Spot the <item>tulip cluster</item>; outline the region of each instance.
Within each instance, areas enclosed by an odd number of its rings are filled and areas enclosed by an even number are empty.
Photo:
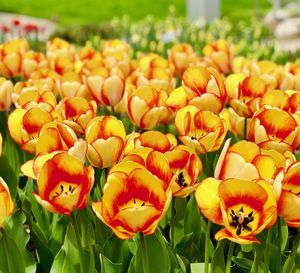
[[[201,56],[188,44],[176,44],[170,50],[167,58],[151,53],[138,53],[133,59],[131,46],[122,40],[105,41],[100,51],[88,46],[78,48],[64,40],[56,38],[47,43],[45,54],[31,51],[26,40],[13,40],[0,45],[0,91],[0,111],[10,111],[7,123],[10,136],[24,152],[31,154],[31,158],[22,165],[21,170],[24,175],[36,181],[33,194],[35,200],[49,212],[72,216],[76,211],[91,208],[95,214],[119,239],[128,240],[138,234],[153,235],[157,230],[170,230],[169,242],[174,247],[174,220],[180,214],[175,202],[179,200],[193,200],[193,195],[201,212],[209,222],[224,227],[216,231],[215,240],[228,239],[239,244],[260,243],[257,235],[274,226],[279,216],[291,227],[300,227],[299,213],[300,209],[300,163],[294,155],[300,145],[300,70],[297,64],[278,65],[269,61],[256,61],[234,56],[232,46],[222,39],[206,45]],[[4,219],[12,213],[14,208],[7,185],[0,178],[0,228]],[[99,173],[106,178],[103,184],[99,180]],[[0,134],[0,156],[2,149],[2,138]],[[17,82],[16,77],[23,77]]]

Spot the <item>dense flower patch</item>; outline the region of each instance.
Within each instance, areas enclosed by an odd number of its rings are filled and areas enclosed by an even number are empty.
[[[88,46],[78,48],[63,40],[56,38],[47,42],[45,54],[31,50],[26,40],[13,40],[0,45],[0,107],[1,113],[0,156],[0,247],[0,272],[145,272],[213,272],[296,272],[300,268],[299,249],[300,205],[300,165],[298,149],[300,145],[300,66],[296,63],[277,64],[268,60],[258,61],[234,55],[233,46],[221,39],[204,46],[202,54],[198,54],[190,44],[175,44],[168,52],[167,58],[154,53],[135,53],[129,44],[120,40],[106,40],[100,51]]]

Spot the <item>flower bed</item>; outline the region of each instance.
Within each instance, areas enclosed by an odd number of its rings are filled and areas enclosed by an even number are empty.
[[[0,45],[0,106],[1,113],[0,125],[0,236],[0,272],[160,272],[227,272],[297,272],[300,267],[299,253],[300,169],[298,148],[300,144],[300,66],[296,63],[277,64],[269,60],[257,60],[235,55],[232,45],[221,39],[204,45],[201,55],[188,43],[176,43],[169,48],[167,57],[153,53],[136,52],[130,44],[120,40],[107,40],[98,51],[91,46],[77,47],[61,39],[56,38],[47,42],[45,53],[30,50],[27,40],[12,40]]]

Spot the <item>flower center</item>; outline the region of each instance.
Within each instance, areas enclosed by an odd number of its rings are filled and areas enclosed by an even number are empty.
[[[252,211],[247,215],[244,211],[243,207],[241,207],[237,214],[236,212],[235,214],[234,210],[231,210],[230,217],[231,215],[232,220],[230,224],[232,227],[236,228],[236,235],[238,236],[241,234],[242,230],[252,231],[252,229],[249,225],[254,219],[253,215],[253,211]]]
[[[177,178],[176,177],[176,181],[181,187],[185,187],[189,185],[188,184],[185,179],[183,173],[184,172],[180,172]]]

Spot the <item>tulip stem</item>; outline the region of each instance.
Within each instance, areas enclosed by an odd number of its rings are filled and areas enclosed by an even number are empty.
[[[282,237],[281,232],[282,234],[281,227],[281,219],[282,218],[278,217],[277,224],[278,243],[278,247],[280,252],[280,254],[278,258],[279,259],[279,263],[281,266],[281,247]],[[279,270],[279,273],[281,273],[282,269],[281,271],[281,267]]]
[[[205,240],[205,255],[204,259],[205,265],[205,273],[209,273],[209,245],[211,229],[212,224],[209,220],[206,227]]]
[[[245,117],[244,120],[244,140],[247,140],[247,117]]]
[[[115,115],[115,111],[114,106],[111,106],[111,113],[114,117]]]
[[[83,251],[81,242],[80,233],[79,229],[78,228],[76,217],[74,213],[75,212],[71,213],[71,223],[73,226],[75,233],[78,248],[80,260],[80,266],[81,272],[84,272],[83,267],[83,263],[84,265],[82,258]]]
[[[271,242],[272,238],[272,231],[270,227],[267,233],[267,236],[265,248],[264,258],[264,262],[265,266],[264,271],[265,273],[269,273],[269,269],[270,251],[269,246]]]
[[[225,273],[230,273],[231,271],[231,262],[234,250],[234,243],[230,242],[229,243],[229,248],[227,256],[226,265],[226,269]]]
[[[171,236],[170,241],[171,245],[171,249],[175,248],[174,247],[174,226],[175,222],[174,220],[176,211],[175,206],[175,197],[174,197],[171,203],[171,223],[170,221]]]
[[[138,234],[140,235],[141,249],[142,259],[143,269],[143,273],[150,273],[149,270],[149,263],[147,250],[145,240],[144,234],[145,233],[141,232]]]

